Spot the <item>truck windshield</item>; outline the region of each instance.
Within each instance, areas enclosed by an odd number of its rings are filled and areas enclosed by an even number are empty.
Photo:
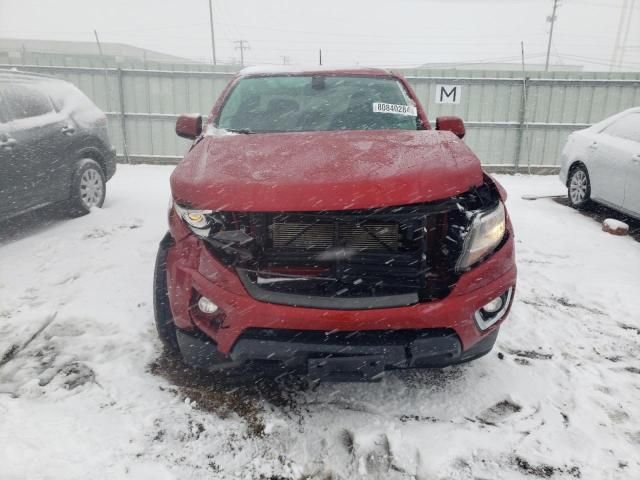
[[[416,130],[419,124],[415,105],[397,79],[381,77],[310,75],[306,76],[278,76],[248,77],[240,80],[233,89],[223,105],[218,121],[219,128],[245,133],[314,131],[397,129]]]

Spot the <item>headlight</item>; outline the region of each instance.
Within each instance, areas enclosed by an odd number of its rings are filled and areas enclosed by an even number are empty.
[[[203,237],[207,237],[211,232],[215,233],[219,231],[223,228],[223,224],[222,219],[216,218],[216,214],[211,210],[189,209],[182,207],[176,203],[174,203],[174,208],[179,217],[185,222],[196,235]]]
[[[500,243],[504,237],[506,228],[506,222],[504,204],[500,201],[498,205],[494,210],[479,213],[474,216],[470,230],[465,240],[461,256],[456,267],[458,271],[467,269],[492,252]]]

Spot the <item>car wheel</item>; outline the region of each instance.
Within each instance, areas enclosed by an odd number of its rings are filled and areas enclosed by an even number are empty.
[[[588,173],[585,167],[581,166],[577,166],[571,170],[568,181],[568,199],[571,206],[575,208],[585,208],[590,202],[590,181]]]
[[[165,348],[165,352],[171,355],[179,355],[179,348],[176,333],[176,328],[173,319],[170,307],[167,288],[167,277],[166,264],[167,252],[172,240],[168,233],[160,244],[156,258],[154,273],[154,282],[153,293],[154,313],[156,329],[161,340]]]
[[[93,207],[101,208],[104,203],[106,192],[106,183],[104,173],[98,163],[90,158],[82,159],[74,175],[72,184],[71,197],[69,201],[68,212],[70,216],[76,217],[88,214]]]

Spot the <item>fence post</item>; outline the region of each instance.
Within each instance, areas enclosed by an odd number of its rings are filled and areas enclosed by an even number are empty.
[[[126,124],[126,115],[124,94],[123,83],[123,74],[122,70],[119,66],[117,70],[118,78],[118,92],[119,96],[120,118],[121,129],[122,143],[123,152],[126,162],[127,163],[131,163],[128,153],[127,141]]]
[[[528,85],[529,77],[525,76],[524,75],[523,80],[521,100],[519,112],[518,129],[516,143],[516,153],[514,161],[514,173],[518,173],[524,136],[524,131],[526,127],[526,109]]]

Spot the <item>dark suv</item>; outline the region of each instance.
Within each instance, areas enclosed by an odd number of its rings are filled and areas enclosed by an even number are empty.
[[[51,204],[62,203],[70,215],[76,216],[88,213],[92,207],[101,207],[105,199],[106,183],[115,173],[115,151],[108,138],[106,116],[81,91],[71,84],[56,78],[14,71],[0,70],[0,221]]]

